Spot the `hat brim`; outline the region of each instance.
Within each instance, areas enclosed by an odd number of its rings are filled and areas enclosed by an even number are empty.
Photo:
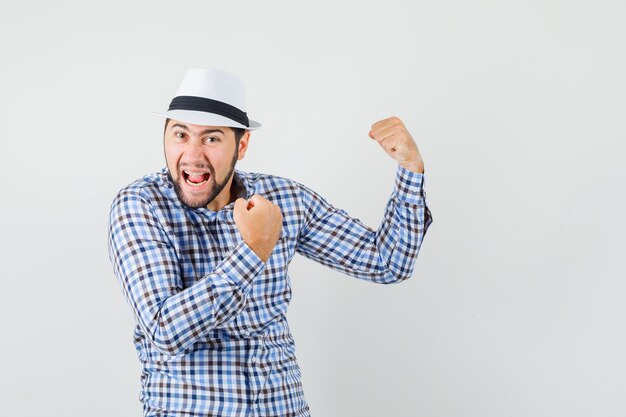
[[[255,130],[262,126],[259,122],[253,120],[249,120],[249,126],[246,126],[226,117],[212,113],[189,110],[171,110],[166,112],[152,112],[153,115],[172,119],[198,125],[209,126],[222,126],[242,128],[248,130]]]

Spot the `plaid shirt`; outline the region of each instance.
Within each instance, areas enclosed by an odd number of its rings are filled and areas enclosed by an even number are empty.
[[[291,292],[288,265],[296,252],[329,267],[354,277],[382,284],[397,283],[410,277],[424,236],[432,220],[423,189],[423,174],[411,172],[398,165],[394,188],[377,231],[332,205],[314,191],[296,181],[272,175],[235,170],[233,189],[236,196],[247,198],[258,193],[280,207],[283,215],[282,232],[271,256],[265,264],[241,238],[233,219],[233,202],[216,212],[205,208],[192,209],[182,205],[167,174],[167,168],[139,179],[121,190],[110,206],[109,255],[124,295],[135,317],[134,344],[142,365],[140,398],[145,416],[309,416],[309,407],[303,395],[300,369],[296,361],[295,346],[286,318]]]

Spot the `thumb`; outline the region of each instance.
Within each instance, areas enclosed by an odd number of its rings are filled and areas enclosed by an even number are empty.
[[[247,201],[243,198],[237,198],[235,202],[234,201],[233,211],[233,215],[242,213],[247,211]]]
[[[266,199],[262,196],[258,194],[255,194],[251,196],[249,200],[249,208],[253,207],[258,204],[262,204],[265,200]]]

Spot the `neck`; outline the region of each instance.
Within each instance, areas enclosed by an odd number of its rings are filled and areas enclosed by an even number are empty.
[[[236,194],[233,189],[234,183],[234,170],[233,173],[219,195],[215,197],[212,201],[207,204],[207,209],[214,211],[218,211],[227,205],[233,202],[236,198]]]

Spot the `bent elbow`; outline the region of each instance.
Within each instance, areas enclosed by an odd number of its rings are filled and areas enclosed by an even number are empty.
[[[394,284],[398,284],[405,281],[411,277],[412,273],[391,273],[387,274],[386,278],[382,283],[386,285]]]
[[[395,262],[391,262],[386,269],[383,283],[388,284],[395,284],[403,282],[407,280],[412,277],[414,269],[415,264],[416,256],[413,257],[403,258]]]
[[[385,268],[382,274],[379,274],[379,278],[373,281],[380,284],[388,285],[400,283],[408,279],[412,276],[412,269],[408,271],[401,269],[395,268]]]
[[[167,342],[162,341],[157,339],[151,338],[150,341],[155,350],[164,355],[173,356],[180,355],[184,349],[179,345],[175,343]]]
[[[181,354],[185,349],[187,347],[183,340],[181,340],[180,334],[170,331],[164,325],[161,320],[155,320],[150,330],[147,334],[151,345],[160,353],[164,355],[175,356]]]

